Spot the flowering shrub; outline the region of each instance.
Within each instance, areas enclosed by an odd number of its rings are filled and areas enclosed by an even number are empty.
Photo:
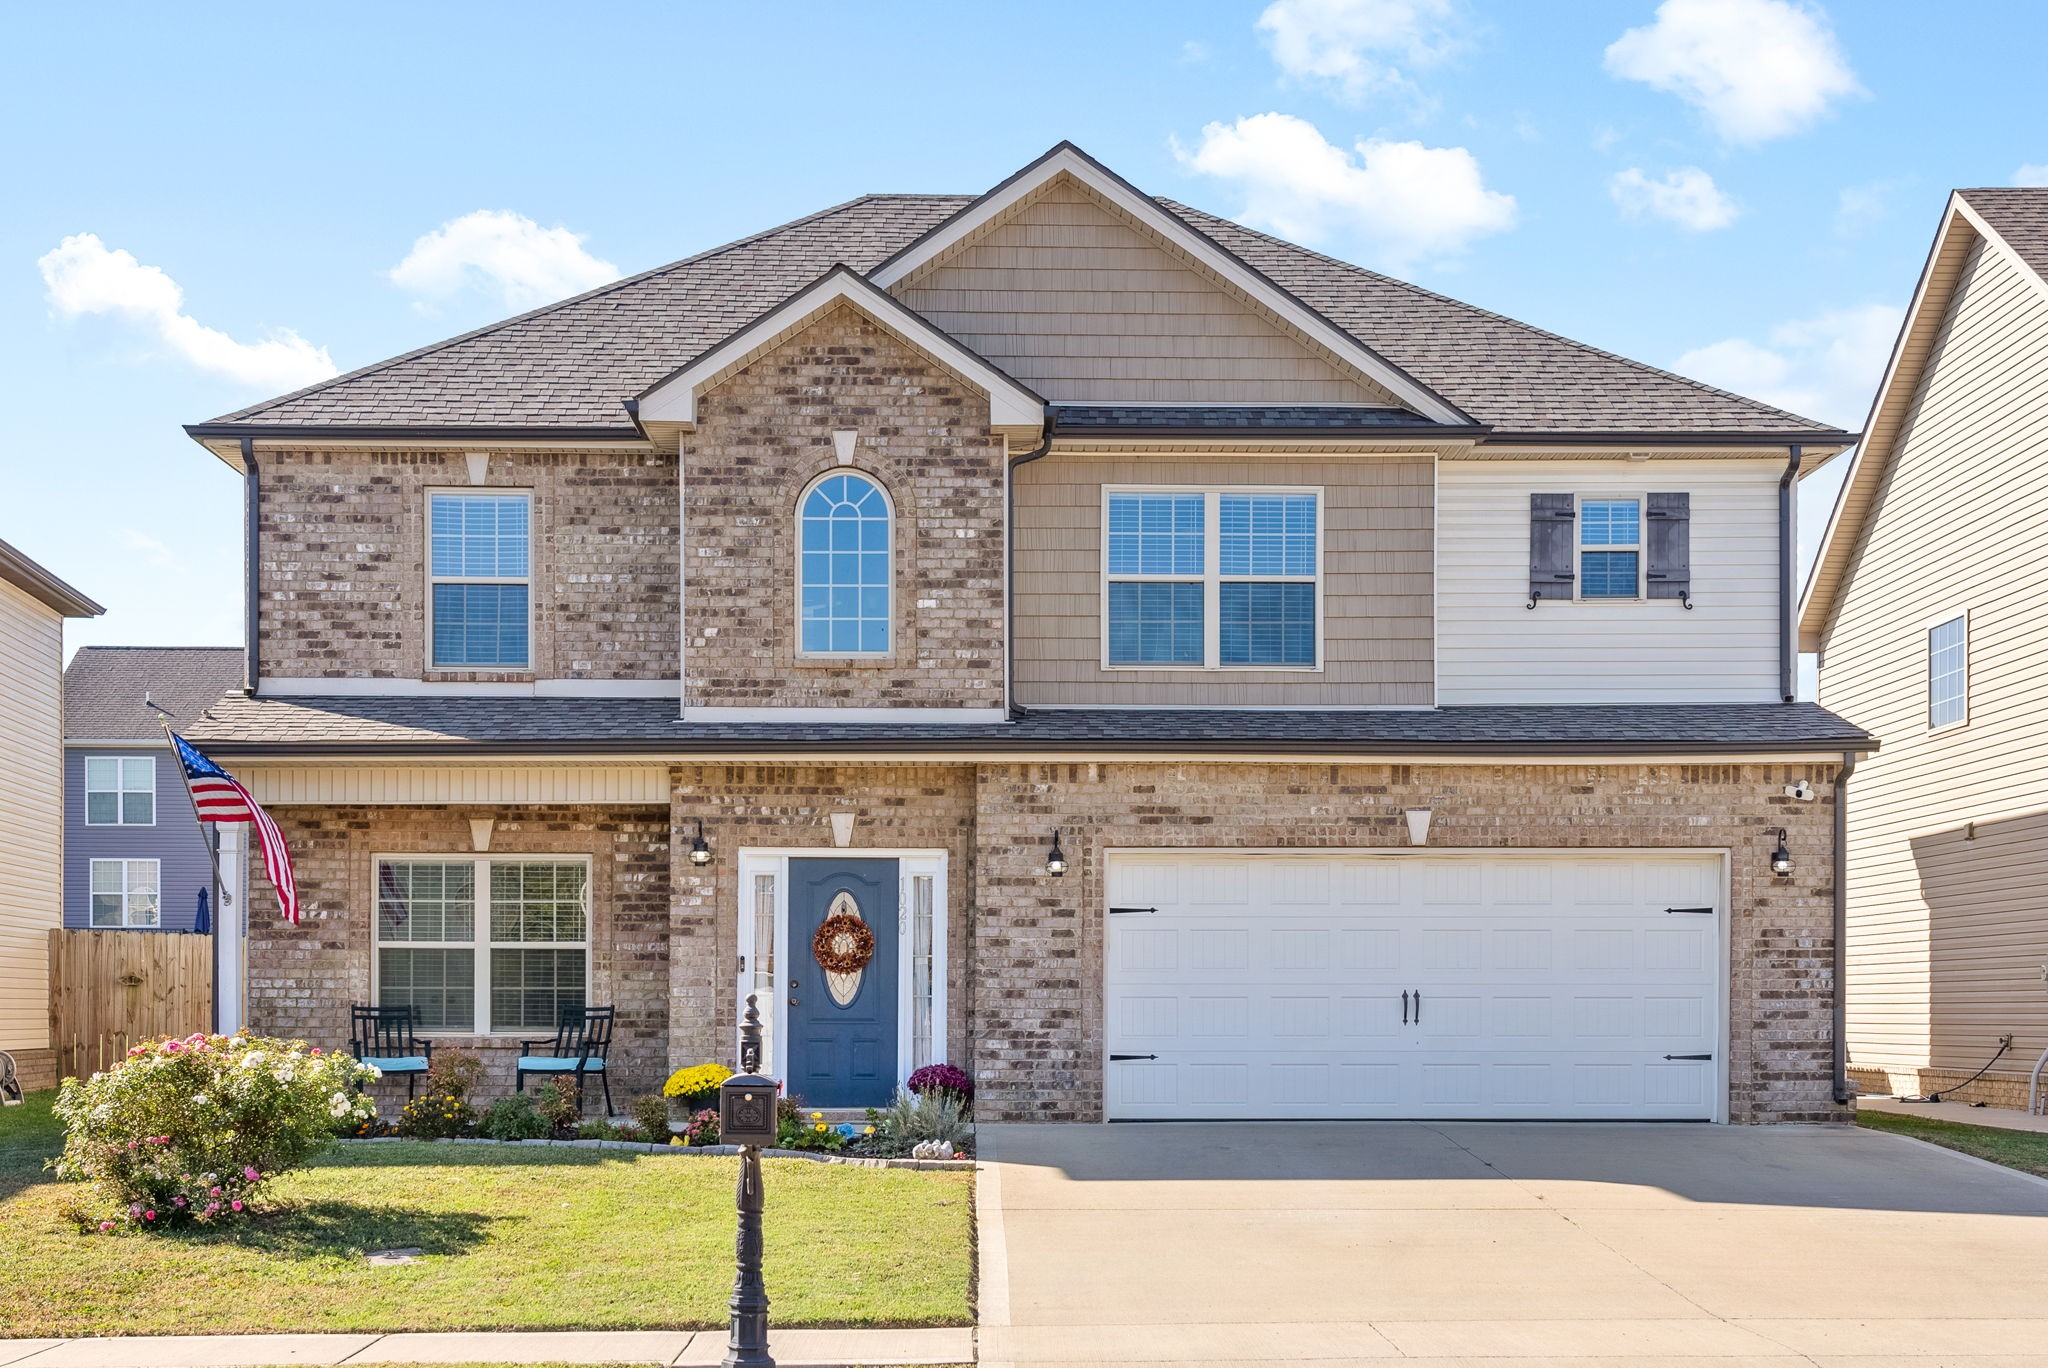
[[[473,1127],[478,1119],[468,1100],[470,1092],[482,1079],[484,1067],[481,1057],[470,1051],[447,1049],[436,1053],[425,1076],[424,1092],[405,1106],[394,1129],[398,1135],[420,1139],[436,1139],[460,1136]]]
[[[717,1110],[706,1109],[696,1112],[686,1126],[681,1137],[688,1146],[711,1146],[719,1143],[720,1129],[720,1114]]]
[[[666,1082],[662,1091],[665,1097],[687,1099],[693,1102],[709,1103],[714,1100],[718,1089],[733,1073],[718,1063],[707,1063],[677,1069]]]
[[[778,1105],[778,1130],[776,1147],[789,1150],[840,1151],[848,1144],[848,1135],[838,1127],[826,1122],[821,1111],[804,1112],[798,1099],[786,1098]]]
[[[91,1184],[97,1198],[113,1214],[97,1223],[103,1233],[125,1225],[147,1229],[227,1219],[243,1214],[259,1184],[303,1162],[341,1131],[374,1118],[374,1104],[357,1090],[378,1078],[377,1070],[341,1053],[325,1053],[298,1040],[196,1034],[136,1046],[115,1066],[86,1080],[65,1079],[54,1111],[66,1127],[65,1148],[55,1167],[62,1178]]]
[[[914,1071],[908,1080],[907,1089],[910,1093],[920,1095],[934,1093],[949,1095],[964,1109],[971,1104],[974,1091],[973,1080],[964,1070],[947,1063],[941,1063],[922,1067]]]

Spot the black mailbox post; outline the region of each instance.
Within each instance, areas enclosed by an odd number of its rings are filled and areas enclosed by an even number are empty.
[[[774,1080],[759,1075],[762,1031],[756,996],[749,995],[741,1033],[741,1074],[728,1078],[720,1090],[720,1142],[740,1146],[740,1169],[737,1190],[736,1276],[731,1300],[728,1349],[722,1368],[774,1368],[767,1341],[769,1303],[762,1274],[763,1237],[762,1232],[763,1194],[760,1149],[775,1143],[779,1092]]]

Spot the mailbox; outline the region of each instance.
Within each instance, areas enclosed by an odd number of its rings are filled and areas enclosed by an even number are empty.
[[[774,1080],[756,1075],[743,1074],[730,1077],[720,1088],[720,1144],[772,1147],[777,1139],[779,1090]]]

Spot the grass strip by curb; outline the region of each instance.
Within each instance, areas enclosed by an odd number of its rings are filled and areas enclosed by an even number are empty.
[[[2048,1133],[2032,1132],[1954,1122],[1914,1115],[1866,1110],[1858,1113],[1859,1127],[1917,1139],[2039,1177],[2048,1178]]]

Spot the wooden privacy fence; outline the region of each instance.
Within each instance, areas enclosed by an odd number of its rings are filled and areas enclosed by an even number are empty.
[[[120,1060],[130,1046],[143,1040],[212,1029],[213,939],[206,935],[113,930],[58,930],[50,931],[49,964],[51,1040],[60,1077],[86,1077]]]

